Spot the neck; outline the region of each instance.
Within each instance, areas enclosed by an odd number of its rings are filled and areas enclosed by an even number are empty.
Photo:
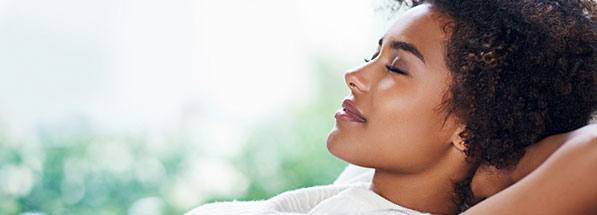
[[[437,214],[455,214],[457,210],[457,205],[454,198],[454,192],[455,184],[466,177],[468,166],[463,158],[452,157],[445,160],[447,162],[440,162],[434,167],[420,173],[412,174],[398,173],[394,171],[388,171],[376,168],[373,178],[371,189],[376,193],[388,200],[401,206],[415,210]]]

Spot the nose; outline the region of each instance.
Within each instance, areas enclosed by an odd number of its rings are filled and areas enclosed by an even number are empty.
[[[345,73],[345,81],[348,87],[349,87],[353,94],[360,94],[365,93],[369,91],[369,86],[367,79],[368,78],[364,76],[364,72],[363,69],[365,68],[361,68],[351,71]]]

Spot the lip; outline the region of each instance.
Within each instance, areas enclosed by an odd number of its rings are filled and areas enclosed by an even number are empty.
[[[355,106],[353,101],[349,99],[345,99],[342,104],[342,109],[337,112],[336,111],[335,117],[336,119],[341,120],[351,121],[360,123],[364,123],[368,121],[367,120]]]

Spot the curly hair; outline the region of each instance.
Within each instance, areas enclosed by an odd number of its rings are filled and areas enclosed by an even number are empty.
[[[468,162],[478,165],[490,165],[500,169],[514,166],[523,155],[526,147],[548,136],[572,130],[586,125],[590,120],[596,106],[595,81],[597,66],[597,42],[596,3],[591,0],[422,0],[408,1],[394,0],[402,5],[414,6],[427,2],[451,19],[448,25],[451,35],[445,43],[448,68],[453,76],[453,81],[444,104],[448,114],[455,114],[465,125],[465,130],[460,134],[467,148],[465,152]],[[474,204],[469,186],[473,171],[468,178],[455,186],[456,200],[461,212]]]

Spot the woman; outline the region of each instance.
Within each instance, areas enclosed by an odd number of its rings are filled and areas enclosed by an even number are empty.
[[[367,63],[345,74],[346,83],[352,94],[342,102],[342,109],[336,113],[336,127],[330,132],[327,142],[328,150],[337,157],[353,164],[376,169],[372,181],[366,188],[382,198],[368,198],[373,202],[388,201],[407,214],[422,212],[437,214],[455,214],[463,211],[521,179],[538,166],[537,170],[524,179],[466,211],[472,214],[514,214],[522,212],[535,212],[561,214],[597,213],[597,186],[592,180],[597,181],[597,149],[594,125],[570,133],[557,135],[585,126],[596,108],[594,79],[597,66],[597,28],[595,24],[595,3],[591,1],[551,1],[529,0],[520,1],[440,0],[412,1],[412,7],[387,32],[379,42],[380,48]],[[298,212],[333,213],[342,209],[339,205],[354,198],[344,196],[337,201],[333,195],[328,195]],[[582,176],[574,189],[563,189],[571,179],[565,176]],[[560,191],[571,191],[571,198],[563,202],[556,198]],[[561,147],[544,164],[538,165],[563,143]],[[334,195],[349,195],[337,191]],[[343,206],[350,209],[351,202]],[[361,190],[362,195],[370,195]]]

